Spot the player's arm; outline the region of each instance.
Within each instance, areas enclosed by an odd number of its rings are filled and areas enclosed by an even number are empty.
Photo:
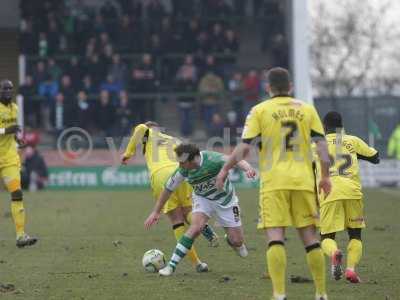
[[[12,125],[6,128],[0,128],[0,135],[16,134],[21,131],[21,129],[19,125]]]
[[[256,172],[252,166],[245,160],[240,160],[235,166],[244,172],[245,172],[247,177],[249,178],[253,178],[256,176]],[[224,155],[223,158],[225,161],[226,163],[229,158],[229,156]]]
[[[253,108],[248,115],[246,119],[245,125],[242,136],[242,142],[237,145],[234,150],[228,158],[223,167],[219,173],[216,180],[216,186],[220,189],[222,189],[229,172],[229,170],[236,166],[240,162],[246,158],[250,151],[251,146],[254,142],[261,134],[260,124],[258,118],[257,113],[257,109]]]
[[[326,197],[330,193],[331,189],[331,184],[329,176],[329,170],[330,162],[328,148],[327,143],[325,137],[323,126],[319,116],[317,112],[313,106],[309,106],[311,107],[310,114],[311,112],[311,122],[310,126],[311,132],[310,132],[312,140],[316,143],[316,151],[320,161],[321,175],[319,186],[319,190],[323,190]]]
[[[122,157],[121,162],[122,164],[126,164],[129,159],[136,154],[136,149],[138,144],[141,143],[145,135],[147,130],[149,130],[149,127],[144,124],[140,124],[136,126],[128,144],[124,153]]]
[[[356,143],[355,143],[357,154],[357,159],[364,160],[374,164],[378,164],[380,162],[379,153],[377,150],[372,147],[370,147],[361,139],[356,137]]]
[[[185,178],[180,171],[179,167],[171,176],[167,181],[164,188],[156,203],[156,204],[151,213],[146,220],[144,224],[145,228],[148,229],[153,225],[158,223],[161,213],[162,210],[166,202],[167,202],[171,195],[179,186],[185,179]]]

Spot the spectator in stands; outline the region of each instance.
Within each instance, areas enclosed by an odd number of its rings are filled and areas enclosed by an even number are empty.
[[[260,78],[260,97],[262,100],[270,97],[267,91],[268,77],[268,70],[272,67],[268,66],[262,72]]]
[[[142,63],[136,67],[133,68],[132,72],[131,85],[130,85],[134,92],[141,93],[153,93],[157,92],[157,88],[159,84],[155,67],[152,60],[152,56],[147,53],[142,56]],[[138,113],[141,119],[140,122],[144,122],[145,120],[153,118],[154,114],[154,99],[147,97],[143,97],[135,100],[133,105],[139,109]]]
[[[58,81],[60,78],[62,74],[62,72],[61,68],[57,65],[55,60],[53,58],[49,58],[47,64],[47,70],[49,74],[52,78],[54,80]]]
[[[24,83],[19,88],[19,92],[24,98],[24,112],[26,125],[32,127],[36,127],[40,126],[41,122],[41,101],[33,99],[37,94],[33,79],[31,75],[27,75]]]
[[[29,20],[24,21],[26,22],[21,21],[21,30],[19,38],[20,43],[19,44],[21,53],[30,55],[34,54],[38,52],[38,49],[34,32],[33,33],[32,22]]]
[[[116,122],[115,135],[121,137],[129,135],[130,131],[132,130],[133,122],[133,111],[130,105],[129,100],[128,93],[124,90],[122,90],[119,94],[119,101],[118,105],[116,109]]]
[[[119,82],[114,80],[114,78],[110,73],[108,76],[107,74],[106,80],[100,86],[100,90],[108,92],[112,100],[116,99],[117,95],[121,92],[122,88],[122,84]],[[112,101],[113,103],[116,101]]]
[[[24,161],[22,165],[21,183],[23,189],[29,189],[30,191],[34,191],[43,189],[46,185],[48,180],[48,171],[47,166],[43,157],[34,146],[28,146],[24,151]]]
[[[265,52],[269,50],[270,45],[272,42],[274,37],[278,34],[284,34],[285,23],[285,19],[282,5],[281,1],[275,0],[264,1],[262,10],[264,18],[262,29],[262,42],[261,49]]]
[[[193,1],[187,0],[174,0],[172,1],[173,7],[173,11],[174,17],[183,18],[181,17],[185,18],[193,16],[194,12],[194,5]]]
[[[222,26],[220,23],[215,23],[213,27],[212,32],[210,36],[210,39],[211,51],[216,53],[220,53],[224,51],[225,49],[225,39]]]
[[[108,71],[109,67],[112,63],[112,58],[114,54],[113,48],[111,44],[108,44],[104,46],[101,57],[100,56],[100,61],[102,65],[103,71],[106,73]]]
[[[282,34],[277,34],[273,39],[271,45],[272,46],[270,50],[273,57],[272,62],[273,60],[273,66],[271,67],[278,67],[288,68],[289,62],[289,48],[288,43],[284,35]]]
[[[226,122],[224,126],[225,128],[229,129],[229,133],[230,143],[231,146],[236,145],[238,137],[239,139],[240,137],[240,132],[237,130],[243,125],[240,125],[244,123],[241,121],[239,121],[237,113],[234,111],[229,111],[227,114]]]
[[[87,95],[84,91],[79,91],[77,97],[77,118],[79,126],[80,127],[86,130],[90,130],[92,123],[92,109],[91,104],[88,100]]]
[[[244,79],[245,95],[245,100],[244,114],[247,115],[247,114],[250,110],[252,106],[256,105],[258,100],[259,100],[260,94],[259,92],[260,82],[257,71],[253,69],[248,72],[248,73]]]
[[[146,48],[146,51],[154,57],[157,57],[163,54],[163,50],[164,50],[162,46],[160,36],[157,34],[152,34],[150,39],[149,44]]]
[[[82,81],[81,82],[80,90],[85,92],[88,95],[93,95],[97,93],[97,88],[93,85],[92,80],[90,76],[91,75],[85,75]]]
[[[225,31],[225,33],[223,45],[224,49],[223,51],[226,57],[223,59],[224,69],[224,76],[228,78],[231,74],[235,66],[236,62],[236,56],[239,50],[239,42],[235,32],[231,29],[229,29]]]
[[[234,111],[237,115],[239,121],[243,121],[243,115],[244,117],[243,110],[244,101],[245,89],[243,80],[243,76],[241,72],[235,72],[231,78],[228,83],[228,87],[230,94],[230,98],[232,102],[232,107]]]
[[[113,106],[110,101],[110,96],[108,91],[102,90],[100,93],[100,98],[95,107],[95,115],[96,127],[100,130],[102,135],[108,136],[112,135],[112,131],[114,127],[115,119],[115,110]]]
[[[211,130],[210,125],[212,120],[212,116],[217,112],[219,103],[222,99],[222,94],[224,91],[224,84],[222,78],[217,75],[211,71],[208,71],[201,79],[199,85],[199,90],[198,90],[201,95],[201,99],[203,120],[205,123],[208,132],[212,131]]]
[[[189,25],[185,29],[183,33],[184,49],[186,52],[190,53],[194,53],[197,49],[197,39],[201,31],[199,21],[197,18],[194,18],[190,20]]]
[[[215,18],[219,18],[228,17],[232,15],[232,7],[224,0],[204,0],[203,3],[203,15],[209,17]]]
[[[93,26],[93,31],[97,34],[99,34],[103,32],[107,32],[107,29],[104,20],[103,16],[99,13],[97,15],[96,13],[95,20]]]
[[[105,78],[105,74],[106,66],[104,63],[99,61],[99,57],[97,54],[93,54],[90,58],[90,59],[87,66],[87,70],[88,74],[92,79],[95,86],[98,86],[101,81]]]
[[[39,84],[39,88],[38,92],[39,96],[45,97],[47,101],[48,104],[52,102],[53,99],[58,92],[59,88],[57,81],[53,80],[53,78],[49,75],[47,75],[46,79],[42,82]]]
[[[121,20],[117,34],[116,43],[117,49],[123,53],[128,53],[130,50],[134,52],[138,52],[142,51],[142,36],[140,28],[138,23],[132,20],[129,15],[124,15]]]
[[[42,61],[38,61],[35,71],[34,70],[33,75],[34,81],[36,85],[40,85],[42,83],[49,77],[48,72],[47,72],[45,63]]]
[[[242,0],[233,0],[233,11],[234,15],[243,17],[245,14],[245,12],[246,2]]]
[[[155,23],[163,18],[166,14],[165,8],[162,4],[160,0],[148,0],[146,4],[145,2],[145,14],[148,19]]]
[[[173,27],[172,28],[171,19],[168,17],[164,17],[162,20],[161,24],[161,28],[158,30],[161,41],[162,49],[166,52],[173,52],[178,50],[177,48],[177,44],[178,38],[175,31]]]
[[[176,78],[176,87],[178,91],[186,94],[178,97],[178,106],[180,111],[181,119],[181,134],[184,136],[188,136],[192,134],[193,130],[193,123],[194,119],[193,114],[193,110],[195,99],[195,95],[192,94],[196,92],[198,75],[197,68],[194,64],[193,57],[192,55],[186,55],[184,63],[178,70]]]
[[[49,23],[49,30],[47,34],[48,46],[48,53],[49,55],[53,55],[58,53],[60,48],[60,34],[57,23],[55,20],[51,20]]]
[[[212,116],[211,123],[208,129],[208,136],[211,137],[222,137],[224,133],[224,121],[220,114],[218,113],[214,113]]]
[[[127,14],[133,16],[137,18],[140,18],[142,14],[142,1],[140,0],[117,0],[120,6],[122,11]]]
[[[196,46],[198,54],[203,55],[210,52],[210,44],[209,37],[206,31],[201,31],[198,35],[196,40],[197,40]]]
[[[194,59],[193,55],[185,55],[184,62],[179,68],[176,76],[178,80],[190,78],[190,80],[195,82],[196,83],[198,79],[198,70],[195,64],[194,63]]]
[[[211,72],[220,76],[221,74],[220,68],[219,68],[213,55],[207,55],[205,59],[205,62],[203,66],[202,67],[202,73],[203,75],[208,72]]]
[[[38,45],[37,50],[38,48],[38,55],[43,58],[47,57],[49,53],[49,48],[47,36],[45,32],[40,32],[39,34]]]
[[[104,50],[105,47],[110,44],[110,38],[108,33],[106,32],[101,32],[99,36],[99,49]]]
[[[70,77],[72,81],[72,85],[75,91],[78,89],[82,79],[83,73],[83,69],[80,63],[78,58],[76,56],[72,56],[74,57],[71,57],[70,61],[66,68],[66,74]]]
[[[107,0],[100,9],[100,13],[105,21],[107,22],[111,21],[116,20],[118,16],[116,7],[110,2],[112,1]]]
[[[77,119],[77,104],[76,95],[72,87],[72,83],[71,78],[69,75],[64,75],[61,80],[61,83],[59,91],[63,96],[63,100],[64,122],[64,126],[67,127],[71,127],[76,125]]]
[[[119,83],[120,85],[125,86],[126,82],[126,78],[128,70],[126,65],[125,63],[121,61],[121,58],[119,54],[114,54],[112,58],[112,63],[110,67],[109,68],[109,75],[110,75],[114,78],[115,82]]]
[[[399,124],[392,133],[389,140],[387,147],[387,153],[389,157],[394,158],[398,160],[400,160],[400,124]]]

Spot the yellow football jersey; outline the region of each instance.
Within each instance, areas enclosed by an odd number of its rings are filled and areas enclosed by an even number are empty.
[[[261,148],[259,153],[260,167],[260,180],[261,186],[264,191],[280,190],[301,190],[314,191],[315,181],[312,166],[311,136],[324,136],[324,130],[320,119],[314,107],[299,100],[288,97],[275,97],[259,104],[253,107],[246,120],[242,138],[245,142],[257,140],[258,136]]]
[[[179,141],[175,138],[168,135],[164,134],[157,130],[149,127],[144,124],[136,126],[128,145],[124,154],[125,157],[130,157],[135,155],[137,146],[141,143],[141,148],[146,160],[147,166],[151,175],[159,169],[170,166],[178,167],[178,163],[175,158],[174,151],[173,151]]]
[[[0,168],[1,168],[13,165],[20,165],[20,160],[17,148],[17,145],[14,134],[0,134]],[[2,103],[0,103],[0,128],[6,128],[13,125],[17,125],[18,108],[16,104],[12,103],[9,105],[5,105]]]
[[[358,158],[370,158],[377,154],[377,150],[367,145],[364,141],[357,137],[345,134],[329,133],[326,136],[331,164],[330,165],[330,172],[332,187],[331,193],[326,198],[322,197],[320,198],[321,204],[331,201],[351,199],[362,199],[362,191],[359,168]]]

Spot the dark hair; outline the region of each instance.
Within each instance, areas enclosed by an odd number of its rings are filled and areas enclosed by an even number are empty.
[[[343,124],[341,114],[335,111],[329,111],[325,116],[323,120],[324,126],[326,130],[330,129],[343,128]]]
[[[277,93],[289,93],[290,89],[290,84],[291,80],[289,71],[283,68],[278,67],[274,68],[273,68],[268,71],[267,79],[272,91],[276,92]]]
[[[197,145],[193,144],[180,144],[174,150],[177,156],[179,161],[183,162],[188,161],[193,161],[196,156],[200,156],[200,150]]]

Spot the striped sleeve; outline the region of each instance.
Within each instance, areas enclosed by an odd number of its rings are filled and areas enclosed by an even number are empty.
[[[165,189],[169,190],[171,192],[175,191],[178,187],[186,178],[180,168],[177,168],[173,174],[170,177],[165,184]]]

